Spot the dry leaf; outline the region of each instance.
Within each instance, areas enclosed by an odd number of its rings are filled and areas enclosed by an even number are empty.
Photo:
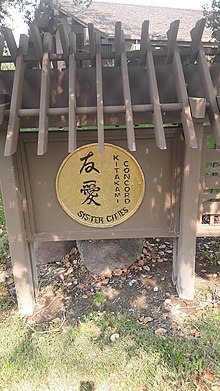
[[[158,328],[157,331],[156,329],[154,333],[157,335],[162,336],[166,334],[167,330],[163,328]]]

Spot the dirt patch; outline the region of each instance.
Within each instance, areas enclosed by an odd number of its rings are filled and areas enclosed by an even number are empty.
[[[181,329],[182,322],[188,317],[192,317],[205,312],[213,307],[220,308],[220,289],[219,238],[200,238],[197,244],[196,267],[196,292],[194,301],[185,301],[178,298],[172,282],[172,242],[168,240],[154,239],[144,240],[143,252],[139,260],[135,260],[134,264],[126,269],[116,269],[111,273],[97,276],[88,271],[82,264],[77,248],[61,261],[53,264],[40,265],[38,272],[39,276],[40,292],[34,314],[28,321],[31,326],[45,325],[45,327],[58,328],[63,324],[75,323],[93,311],[105,311],[111,313],[131,314],[136,317],[138,322],[145,324],[147,329],[151,329],[160,334],[184,333],[186,331]]]

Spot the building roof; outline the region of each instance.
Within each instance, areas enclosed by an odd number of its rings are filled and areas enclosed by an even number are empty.
[[[120,20],[122,23],[122,28],[124,29],[125,37],[133,39],[139,39],[141,26],[144,20],[150,20],[150,37],[160,39],[166,38],[166,33],[169,28],[171,22],[175,20],[180,20],[180,25],[178,37],[179,40],[190,40],[190,31],[195,25],[197,21],[203,17],[203,12],[199,10],[181,9],[172,8],[137,5],[119,4],[103,2],[93,2],[89,8],[82,6],[73,7],[72,0],[59,0],[63,12],[69,16],[75,17],[80,21],[86,23],[94,23],[95,28],[106,34],[109,38],[114,35],[114,26],[116,21]],[[203,41],[209,41],[211,38],[211,33],[210,29],[205,29],[203,36]]]

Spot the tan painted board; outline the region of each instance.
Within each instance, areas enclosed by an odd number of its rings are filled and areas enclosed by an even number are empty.
[[[172,182],[174,143],[174,138],[172,132],[167,134],[167,143],[168,149],[165,151],[161,151],[156,147],[154,135],[151,130],[136,130],[137,152],[131,153],[135,158],[141,167],[145,178],[145,194],[142,202],[136,213],[126,221],[112,228],[101,229],[88,227],[80,224],[75,221],[64,212],[57,199],[55,188],[56,176],[59,168],[66,156],[67,134],[61,134],[49,133],[49,146],[47,154],[43,156],[37,156],[36,151],[37,146],[36,141],[36,135],[30,134],[24,134],[22,138],[24,142],[24,149],[27,161],[29,177],[24,180],[29,182],[29,186],[32,199],[34,219],[32,226],[36,226],[36,234],[44,240],[49,237],[54,240],[58,240],[65,237],[69,239],[86,238],[139,237],[150,236],[175,236],[176,234],[171,231],[171,204]],[[123,148],[127,149],[126,138],[126,131],[108,131],[106,134],[106,142],[115,144]],[[79,146],[96,142],[96,132],[85,132],[78,132]],[[71,179],[74,187],[74,178]],[[30,201],[30,194],[27,195]]]

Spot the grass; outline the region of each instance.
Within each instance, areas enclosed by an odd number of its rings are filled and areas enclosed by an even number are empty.
[[[60,334],[38,334],[31,331],[25,322],[16,316],[7,317],[1,322],[0,335],[0,386],[13,390],[82,390],[81,386],[87,384],[87,389],[94,389],[93,384],[101,390],[145,390],[160,391],[162,383],[164,391],[185,390],[196,390],[193,379],[207,368],[220,377],[220,344],[219,325],[220,317],[219,313],[212,312],[206,319],[198,319],[194,325],[200,333],[200,338],[189,336],[184,338],[170,337],[164,339],[146,330],[136,322],[136,318],[130,318],[117,314],[93,313],[77,325],[70,325]],[[110,337],[116,331],[120,337],[112,343]]]

